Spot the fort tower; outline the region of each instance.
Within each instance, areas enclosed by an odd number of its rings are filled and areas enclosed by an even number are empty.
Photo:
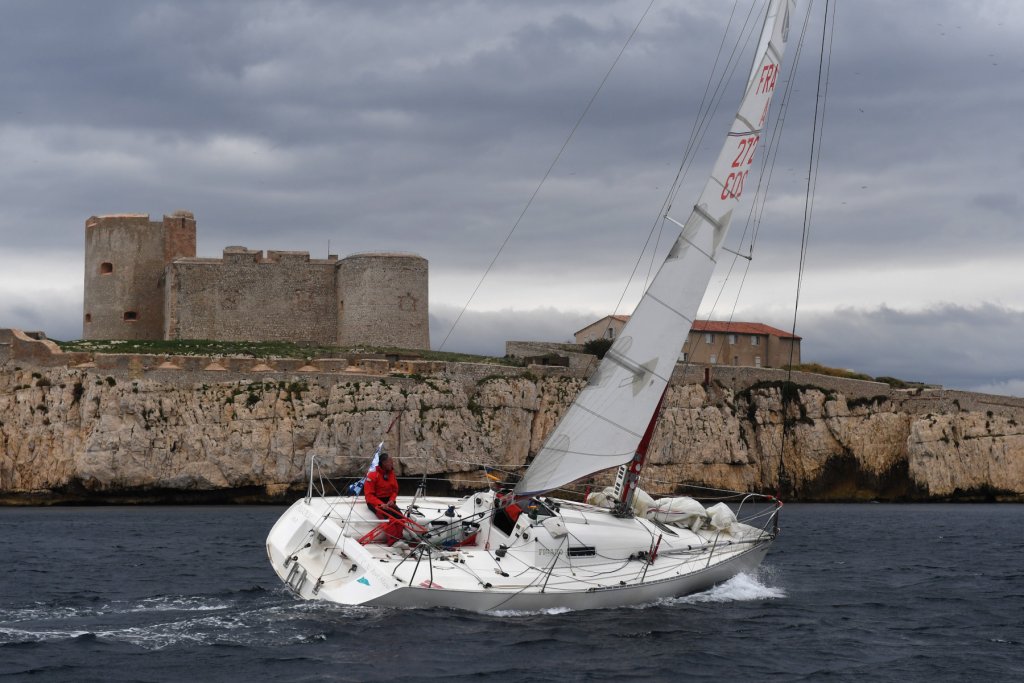
[[[338,262],[338,297],[339,343],[344,346],[363,344],[409,348],[429,349],[428,288],[428,261],[418,255],[405,253],[365,253],[351,255]]]
[[[126,214],[89,217],[85,225],[85,260],[83,339],[162,339],[164,330],[164,269],[174,258],[186,256],[194,257],[196,246],[196,226],[193,214],[186,211],[178,211],[159,222],[149,221],[149,214]]]

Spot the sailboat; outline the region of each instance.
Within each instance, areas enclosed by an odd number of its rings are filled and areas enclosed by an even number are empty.
[[[770,0],[742,100],[709,179],[685,222],[664,214],[681,231],[628,322],[584,388],[540,448],[526,471],[510,491],[497,486],[463,497],[400,496],[396,504],[405,512],[400,541],[389,544],[386,528],[361,497],[324,495],[311,471],[309,492],[281,515],[265,542],[270,562],[279,577],[297,596],[349,605],[456,608],[477,611],[605,608],[648,603],[705,590],[738,574],[756,570],[777,534],[780,501],[750,493],[735,510],[721,503],[707,509],[689,497],[651,499],[637,486],[663,398],[683,343],[693,323],[744,188],[752,186],[751,169],[777,83],[795,0]],[[585,503],[549,497],[548,493],[601,471],[618,468],[614,486]],[[757,521],[743,522],[743,508],[763,510]]]

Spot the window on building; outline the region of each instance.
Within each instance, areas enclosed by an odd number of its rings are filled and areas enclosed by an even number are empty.
[[[733,359],[733,364],[734,366],[738,366],[740,364],[739,361],[739,356],[734,356]]]
[[[729,334],[728,337],[728,343],[731,345],[735,345],[737,342],[737,335],[735,334]]]
[[[750,337],[752,347],[753,346],[758,346],[759,344],[759,337],[756,335],[751,335],[751,339]]]
[[[125,311],[123,314],[123,321],[136,321],[138,318],[138,313],[135,311]]]
[[[754,361],[754,363],[755,367],[760,368],[761,366],[761,357],[759,356],[755,356]]]
[[[709,363],[712,364],[716,364],[717,362],[717,355],[715,354],[711,354],[709,359]]]
[[[609,339],[613,339],[614,337],[615,332],[614,328],[610,327],[606,329],[606,338]]]
[[[87,323],[91,323],[91,313],[86,313],[85,316],[85,322]]]
[[[108,262],[104,262],[100,264],[99,271],[101,275],[109,274],[113,274],[113,267],[112,263]]]
[[[714,334],[712,333],[705,333],[704,338],[705,336],[705,342],[708,344],[713,344],[714,342]]]

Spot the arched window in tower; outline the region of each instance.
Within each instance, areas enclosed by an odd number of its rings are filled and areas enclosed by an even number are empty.
[[[85,322],[87,323],[91,323],[91,313],[86,313],[85,316]]]
[[[104,262],[100,264],[99,271],[100,275],[113,274],[113,266],[111,262]]]

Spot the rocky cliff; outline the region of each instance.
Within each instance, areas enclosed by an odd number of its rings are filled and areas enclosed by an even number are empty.
[[[93,362],[74,366],[35,364],[9,358],[0,365],[0,497],[7,503],[130,500],[285,500],[306,489],[309,461],[314,455],[324,478],[358,476],[382,437],[404,476],[427,475],[434,491],[464,490],[481,485],[481,464],[515,472],[526,464],[585,381],[557,370],[540,377],[519,369],[450,364],[431,377],[372,376],[349,373],[242,373],[161,369],[98,369]],[[700,373],[676,372],[654,440],[643,486],[654,492],[672,492],[677,481],[733,490],[780,491],[787,500],[1024,500],[1024,400],[937,390],[895,391],[885,385],[798,374],[791,383],[775,371],[716,368],[708,383]],[[390,433],[384,434],[395,415],[401,416]]]

